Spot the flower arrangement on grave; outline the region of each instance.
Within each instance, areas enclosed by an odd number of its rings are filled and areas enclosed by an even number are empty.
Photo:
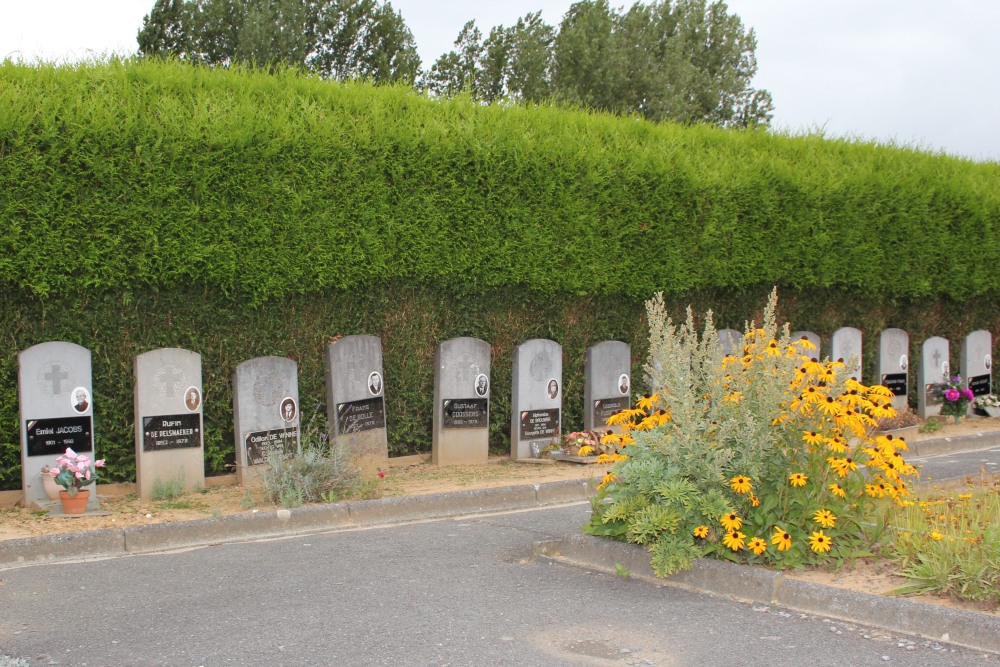
[[[888,505],[907,503],[908,479],[918,473],[901,455],[908,449],[904,439],[876,432],[878,421],[894,417],[891,391],[881,385],[867,386],[852,378],[842,362],[815,360],[809,340],[792,340],[788,325],[779,328],[776,321],[777,297],[773,292],[760,322],[748,325],[741,347],[726,356],[720,349],[710,311],[700,331],[689,308],[686,321],[676,324],[667,316],[662,294],[647,302],[650,348],[645,370],[652,393],[607,421],[622,430],[604,436],[616,449],[612,469],[602,482],[585,532],[644,545],[651,555],[651,566],[660,577],[686,568],[701,556],[786,568],[840,563],[873,552],[885,530]]]
[[[612,449],[612,447],[606,445],[602,445],[600,435],[593,431],[584,430],[567,434],[563,439],[562,448],[565,453],[571,456],[591,456],[603,454]]]
[[[982,409],[989,407],[1000,408],[1000,397],[994,394],[990,394],[977,397],[974,400],[974,407]]]
[[[70,497],[74,497],[86,486],[96,481],[98,477],[96,468],[104,467],[105,459],[93,460],[87,455],[75,453],[71,448],[67,448],[66,452],[57,458],[55,467],[49,467],[48,473],[58,485],[62,486]]]
[[[942,401],[941,414],[953,416],[957,424],[961,417],[967,413],[969,405],[975,398],[972,390],[963,386],[961,376],[955,376],[947,377],[941,382],[935,385],[933,391],[936,396],[940,397]]]

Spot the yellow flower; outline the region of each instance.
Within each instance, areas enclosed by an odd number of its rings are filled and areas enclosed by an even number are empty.
[[[832,540],[821,531],[814,532],[810,537],[810,548],[816,553],[821,553],[830,551],[832,544]]]
[[[842,498],[846,498],[846,492],[840,484],[836,483],[831,483],[828,487],[833,495]]]
[[[774,534],[771,539],[771,543],[777,545],[779,551],[788,551],[791,547],[792,543],[792,539],[789,533],[785,532],[782,528],[776,526]]]
[[[579,448],[577,454],[579,456],[586,456],[592,454],[594,450],[592,446],[586,445]]]
[[[961,500],[967,500],[971,498],[973,494],[969,493],[967,494],[959,494],[958,497]]]
[[[766,542],[762,539],[758,537],[754,537],[747,543],[747,548],[751,551],[756,555],[760,555],[766,550],[767,546]]]
[[[693,533],[694,537],[703,539],[707,538],[709,530],[708,526],[701,525],[694,528]]]
[[[750,493],[748,499],[752,507],[758,507],[760,504],[760,500],[754,493]]]
[[[736,514],[731,512],[719,518],[723,528],[727,531],[735,531],[740,529],[742,525],[742,519]]]
[[[943,534],[938,531],[934,530],[928,535],[930,539],[938,541],[942,539],[944,537]]]
[[[846,458],[830,457],[827,460],[830,466],[839,477],[846,477],[851,472],[857,470],[857,465],[850,456]]]
[[[732,530],[727,532],[723,540],[724,545],[734,551],[738,551],[743,548],[746,536],[737,530]]]
[[[602,479],[600,483],[597,488],[599,490],[612,483],[617,480],[616,474],[608,472]]]
[[[801,487],[805,486],[809,478],[801,473],[794,473],[789,476],[790,485],[794,487]]]
[[[750,492],[752,488],[751,479],[752,478],[740,475],[737,475],[730,480],[730,483],[732,490],[739,494],[745,494]]]
[[[808,431],[804,432],[803,439],[807,444],[812,445],[817,445],[824,441],[824,437],[818,433],[814,431]]]
[[[816,511],[813,518],[815,522],[825,528],[833,528],[836,522],[836,518],[829,510],[821,509]]]

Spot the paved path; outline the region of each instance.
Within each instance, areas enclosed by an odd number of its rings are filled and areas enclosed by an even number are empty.
[[[0,655],[28,658],[30,665],[539,665],[670,665],[821,666],[894,665],[905,666],[998,665],[998,657],[925,641],[886,636],[877,630],[727,600],[670,587],[531,560],[534,543],[574,535],[590,513],[588,504],[379,527],[86,562],[37,565],[0,572]]]

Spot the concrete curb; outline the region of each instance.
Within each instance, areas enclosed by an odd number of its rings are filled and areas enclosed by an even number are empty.
[[[427,495],[340,503],[264,512],[246,512],[233,515],[182,522],[155,524],[0,541],[0,570],[27,565],[60,561],[104,558],[274,537],[281,537],[355,527],[373,526],[540,507],[583,501],[592,495],[594,486],[583,480],[567,480],[558,482],[509,486]]]
[[[699,559],[691,569],[665,578],[657,578],[651,569],[649,554],[640,546],[583,535],[569,539],[538,543],[535,548],[535,558],[615,574],[617,565],[629,568],[632,577],[753,603],[772,604],[799,612],[869,625],[938,641],[945,641],[978,650],[1000,652],[1000,618],[991,615],[961,610],[906,599],[857,592],[794,579],[780,572],[715,560]]]
[[[991,431],[961,436],[931,439],[907,443],[909,448],[909,456],[920,458],[986,449],[1000,445],[1000,431]]]

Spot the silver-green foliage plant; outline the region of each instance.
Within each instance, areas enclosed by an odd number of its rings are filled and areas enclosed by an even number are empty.
[[[625,448],[629,458],[614,467],[617,482],[608,486],[605,502],[596,506],[595,516],[586,529],[589,533],[616,537],[649,547],[654,569],[660,577],[690,566],[704,551],[703,543],[692,536],[696,527],[714,524],[737,503],[725,481],[735,473],[760,479],[781,475],[788,467],[789,447],[784,446],[787,438],[796,438],[774,422],[787,402],[788,364],[794,369],[798,359],[776,354],[750,368],[745,391],[733,391],[727,370],[739,362],[740,348],[724,359],[711,311],[706,314],[700,336],[690,307],[682,324],[675,324],[667,314],[661,293],[646,303],[650,334],[649,356],[644,368],[655,404],[669,409],[670,421],[651,430],[633,431],[634,442]],[[780,350],[786,349],[790,337],[787,325],[779,332],[776,322],[776,292],[772,292],[759,326],[752,322],[746,325],[746,335],[777,341]]]
[[[286,460],[279,451],[269,455],[268,464],[263,473],[264,488],[270,500],[286,507],[298,507],[305,503],[320,503],[332,498],[347,498],[371,495],[374,491],[371,484],[367,483],[362,472],[355,464],[346,448],[340,442],[330,442],[325,433],[319,434],[311,425],[302,436],[300,453]]]

